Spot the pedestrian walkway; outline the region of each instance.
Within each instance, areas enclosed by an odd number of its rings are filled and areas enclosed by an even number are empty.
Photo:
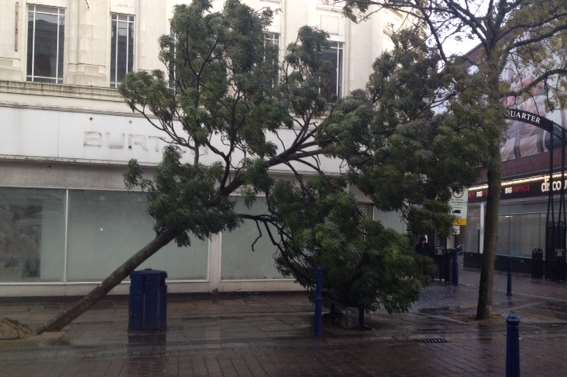
[[[558,282],[542,279],[532,279],[529,274],[515,273],[512,276],[512,293],[520,295],[547,298],[554,300],[563,300],[567,301],[567,282]],[[476,270],[463,270],[460,275],[462,285],[473,287],[478,287],[479,277],[479,272]],[[507,274],[503,272],[496,272],[495,277],[494,287],[497,292],[505,293],[507,284]]]
[[[127,302],[124,297],[106,299],[71,325],[62,336],[50,341],[0,341],[0,377],[27,376],[65,377],[78,376],[292,376],[504,376],[505,323],[502,317],[481,323],[472,320],[476,303],[478,272],[465,270],[461,275],[463,285],[454,287],[436,283],[427,288],[409,313],[393,316],[379,312],[371,316],[372,331],[344,330],[326,327],[323,339],[312,338],[311,320],[312,306],[303,294],[174,295],[170,297],[168,332],[163,334],[127,334]],[[567,313],[567,284],[533,281],[523,276],[514,276],[514,297],[505,297],[505,275],[497,275],[494,311],[503,316],[512,309],[522,317],[521,332],[522,376],[563,376],[567,374],[567,358],[563,357],[563,351],[567,345],[567,322],[559,314]],[[70,303],[66,300],[55,299],[29,300],[4,300],[0,301],[0,318],[8,316],[36,326]]]

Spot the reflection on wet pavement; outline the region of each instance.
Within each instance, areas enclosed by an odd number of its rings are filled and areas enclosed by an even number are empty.
[[[494,305],[495,318],[487,322],[473,321],[476,299],[476,287],[466,281],[474,281],[474,275],[464,273],[464,286],[452,287],[437,283],[427,288],[409,313],[392,315],[384,312],[373,313],[368,319],[374,330],[364,332],[327,327],[323,339],[312,338],[311,320],[312,306],[302,293],[216,296],[192,295],[170,296],[169,306],[168,331],[160,333],[127,333],[127,306],[125,298],[111,298],[104,301],[67,329],[64,340],[53,344],[25,343],[0,343],[0,376],[12,377],[23,376],[69,377],[74,376],[381,376],[502,376],[504,372],[505,330],[504,316],[512,310],[521,316],[522,374],[526,376],[564,376],[567,369],[567,359],[561,355],[567,344],[567,286],[548,285],[521,280],[516,281],[516,294],[510,299],[497,289]],[[44,301],[4,300],[0,306],[0,317],[9,316],[34,324],[41,323],[68,303],[49,299]],[[544,373],[540,368],[544,363],[547,367]]]

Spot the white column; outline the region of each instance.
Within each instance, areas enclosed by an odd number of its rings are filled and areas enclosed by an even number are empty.
[[[218,233],[211,236],[209,241],[208,258],[208,273],[209,289],[212,290],[218,289],[220,284],[221,279],[222,243],[222,234]]]

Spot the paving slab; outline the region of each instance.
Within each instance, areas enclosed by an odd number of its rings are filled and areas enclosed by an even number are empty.
[[[522,376],[567,376],[567,359],[563,355],[567,342],[567,285],[532,280],[525,276],[514,276],[514,296],[505,296],[505,275],[497,275],[494,308],[496,315],[491,321],[479,322],[472,320],[476,303],[478,271],[462,271],[462,285],[454,287],[437,282],[424,290],[419,300],[408,313],[392,315],[379,311],[369,316],[372,331],[345,330],[327,326],[321,339],[312,338],[312,305],[303,293],[216,295],[173,295],[169,297],[168,331],[163,333],[127,333],[127,299],[118,297],[106,299],[66,329],[65,334],[39,342],[0,342],[0,377],[35,376],[117,376],[420,376],[504,376],[505,354],[505,316],[512,311],[521,315]],[[71,303],[70,299],[0,299],[0,317],[11,317],[33,325],[38,325]]]

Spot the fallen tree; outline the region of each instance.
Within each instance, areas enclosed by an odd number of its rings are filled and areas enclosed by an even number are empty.
[[[178,5],[171,23],[172,34],[161,38],[161,60],[170,69],[168,77],[161,71],[135,73],[128,75],[120,90],[130,108],[145,117],[151,125],[162,132],[169,145],[164,152],[162,161],[154,172],[148,173],[135,161],[131,161],[125,179],[127,186],[147,192],[148,211],[155,221],[155,238],[118,268],[90,293],[41,328],[38,332],[60,330],[96,303],[140,265],[170,241],[180,246],[189,245],[192,237],[204,239],[215,233],[235,229],[244,221],[265,221],[276,229],[270,238],[279,248],[281,258],[291,257],[298,249],[301,232],[289,232],[293,217],[281,217],[276,207],[285,204],[273,194],[280,184],[270,173],[273,168],[286,169],[294,182],[292,186],[308,197],[311,190],[306,182],[321,178],[329,197],[341,197],[345,187],[325,178],[331,172],[323,166],[331,160],[343,160],[350,168],[347,178],[352,183],[360,184],[380,208],[401,210],[419,223],[440,223],[436,219],[449,219],[446,203],[450,190],[459,188],[470,179],[470,170],[450,170],[451,174],[442,174],[442,168],[454,154],[441,153],[444,146],[453,146],[452,153],[471,152],[471,143],[454,130],[458,125],[449,118],[434,118],[432,108],[444,82],[435,74],[425,76],[415,70],[411,79],[423,78],[421,84],[437,83],[432,90],[415,94],[410,105],[405,100],[391,101],[386,87],[390,89],[406,81],[398,63],[392,64],[392,76],[382,76],[379,69],[375,70],[374,88],[364,97],[359,93],[341,100],[323,97],[321,90],[331,84],[331,66],[322,55],[329,46],[326,33],[309,27],[300,28],[296,42],[288,46],[283,64],[277,66],[277,47],[265,42],[264,32],[272,17],[268,11],[258,13],[236,0],[228,0],[221,12],[212,12],[210,1],[195,0],[190,6]],[[399,40],[416,48],[417,56],[409,54],[405,68],[415,65],[426,71],[430,68],[429,51],[414,30]],[[235,210],[234,194],[240,194],[249,206],[261,195],[265,195],[271,205],[259,218]],[[390,287],[405,287],[402,282],[408,275],[391,274]],[[286,270],[301,282],[303,273],[289,264]],[[317,212],[313,223],[325,223],[329,213]],[[390,302],[391,307],[407,307],[407,295],[399,295],[406,300],[402,303]],[[334,252],[323,243],[319,253]],[[328,198],[314,197],[317,207]],[[394,192],[399,192],[394,201],[385,199]],[[340,235],[327,233],[326,242]],[[404,244],[395,237],[385,237],[395,243]],[[402,45],[396,59],[404,59]],[[376,289],[368,289],[366,295],[376,295]],[[413,258],[404,245],[405,258]],[[344,252],[341,257],[348,259],[354,255]],[[455,147],[466,141],[469,148]],[[409,301],[415,297],[413,289]],[[386,244],[377,249],[391,247]],[[376,297],[366,300],[376,302]]]

